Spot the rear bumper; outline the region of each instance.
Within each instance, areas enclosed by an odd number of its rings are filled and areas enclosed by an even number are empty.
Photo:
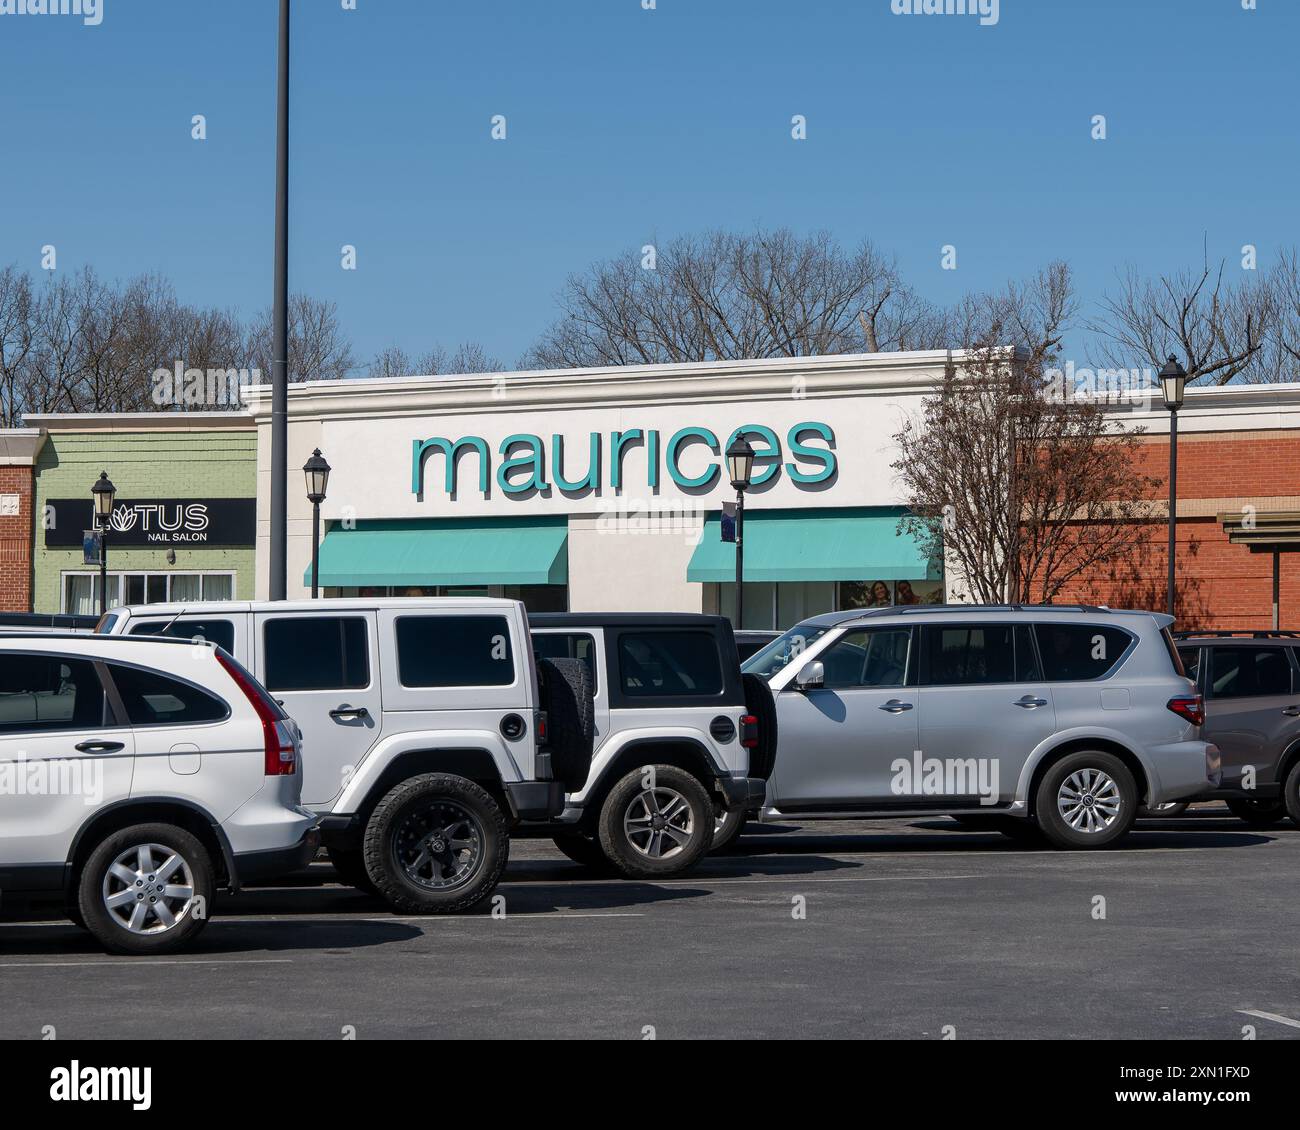
[[[1158,794],[1147,799],[1148,806],[1198,798],[1218,787],[1222,780],[1220,751],[1214,744],[1201,741],[1187,741],[1152,748],[1148,751],[1155,773],[1152,791]]]
[[[724,803],[727,810],[748,809],[757,810],[763,807],[766,798],[767,780],[757,777],[719,777],[717,781],[718,786],[723,795]]]
[[[565,791],[562,783],[558,781],[529,781],[508,783],[504,786],[512,812],[516,820],[546,820],[559,816],[565,808]]]
[[[321,833],[318,826],[311,826],[297,843],[287,847],[232,854],[231,861],[234,871],[231,887],[237,890],[245,885],[274,878],[304,869],[312,862],[321,844]]]

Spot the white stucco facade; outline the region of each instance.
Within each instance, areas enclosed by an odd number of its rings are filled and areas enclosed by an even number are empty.
[[[288,596],[305,595],[304,573],[311,561],[311,511],[298,469],[318,446],[333,467],[322,511],[328,541],[356,528],[395,523],[541,519],[567,523],[567,608],[711,611],[725,596],[719,586],[688,580],[687,572],[707,524],[734,497],[722,455],[735,432],[744,430],[756,450],[755,481],[745,505],[752,526],[764,514],[884,513],[903,503],[891,464],[895,457],[894,436],[940,380],[950,355],[942,351],[458,376],[316,382],[289,387]],[[247,396],[258,427],[258,595],[268,593],[270,394],[262,385]],[[872,581],[872,561],[866,559],[857,581]]]

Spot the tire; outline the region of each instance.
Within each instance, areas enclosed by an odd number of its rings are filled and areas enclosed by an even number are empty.
[[[1172,802],[1157,806],[1153,809],[1144,805],[1139,808],[1139,816],[1145,818],[1167,819],[1175,818],[1184,814],[1189,806],[1188,802]]]
[[[692,869],[707,852],[712,844],[715,815],[712,799],[698,780],[686,771],[666,764],[636,768],[617,782],[605,800],[598,820],[600,846],[611,863],[623,875],[633,878],[658,878],[682,874]],[[654,771],[654,793],[643,789],[643,776]],[[676,834],[649,825],[662,823],[656,817],[664,818]]]
[[[1100,751],[1081,751],[1064,756],[1047,769],[1036,791],[1035,821],[1050,844],[1061,849],[1090,849],[1107,847],[1122,838],[1130,829],[1137,815],[1139,796],[1133,777],[1126,765],[1115,755]]]
[[[1283,795],[1287,813],[1295,824],[1300,824],[1300,760],[1297,760],[1290,770],[1285,780],[1283,788]]]
[[[77,878],[77,903],[85,928],[110,952],[129,956],[171,953],[193,941],[205,926],[213,908],[214,872],[209,852],[195,836],[178,826],[162,823],[134,825],[109,835],[91,853]]]
[[[415,776],[397,784],[379,802],[367,822],[363,838],[363,859],[375,891],[395,910],[415,914],[458,913],[472,908],[496,889],[508,859],[509,841],[506,819],[497,803],[483,788],[468,779],[451,774],[432,773]]]
[[[340,883],[373,894],[378,893],[366,869],[363,850],[357,849],[347,849],[332,847],[328,849],[328,857],[338,876]]]
[[[777,711],[773,695],[767,681],[754,674],[746,673],[741,676],[747,712],[758,718],[758,746],[749,751],[749,776],[768,779],[774,767],[778,744],[778,732]]]
[[[716,854],[724,852],[735,844],[749,819],[749,813],[742,808],[730,811],[720,810],[715,806],[714,832],[710,852]]]
[[[553,844],[570,860],[597,874],[611,875],[618,873],[603,852],[598,841],[591,835],[576,832],[553,836]]]
[[[579,792],[585,784],[590,768],[594,743],[594,712],[593,691],[590,674],[585,663],[579,660],[538,658],[538,668],[543,708],[546,712],[548,730],[545,745],[551,751],[553,778],[562,782],[567,792]]]
[[[1226,804],[1232,814],[1253,827],[1261,828],[1273,826],[1288,814],[1287,802],[1282,798],[1261,799],[1241,797],[1227,800]]]

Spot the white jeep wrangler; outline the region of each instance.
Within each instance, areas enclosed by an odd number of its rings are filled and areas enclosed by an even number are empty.
[[[198,637],[220,645],[251,669],[303,731],[303,805],[321,814],[322,841],[343,881],[378,892],[393,908],[414,914],[463,911],[484,899],[496,886],[507,862],[510,830],[521,821],[547,819],[563,812],[565,791],[582,789],[591,760],[590,685],[581,662],[536,663],[522,603],[504,599],[454,598],[402,599],[350,598],[271,602],[216,602],[122,607],[103,616],[98,632]]]
[[[777,739],[775,706],[765,681],[742,673],[730,622],[723,617],[697,614],[555,613],[530,616],[534,648],[541,662],[581,661],[593,686],[595,750],[585,785],[570,792],[559,819],[526,826],[529,835],[548,834],[568,857],[591,868],[640,878],[673,876],[691,869],[708,851],[734,839],[748,810],[760,804],[774,763]]]

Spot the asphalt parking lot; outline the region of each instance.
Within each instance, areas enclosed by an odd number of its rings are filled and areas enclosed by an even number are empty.
[[[956,1038],[1241,1038],[1246,1024],[1262,1039],[1300,1039],[1299,899],[1300,831],[1288,822],[1261,833],[1207,805],[1177,820],[1142,823],[1121,849],[1096,854],[1027,850],[998,835],[961,832],[946,818],[759,827],[685,879],[654,883],[592,878],[543,841],[515,840],[503,894],[505,913],[448,918],[397,918],[369,896],[338,886],[324,863],[289,885],[255,889],[225,900],[194,951],[164,959],[109,958],[69,923],[8,912],[0,921],[0,1038],[39,1038],[52,1026],[58,1038],[472,1038],[823,1037]]]

